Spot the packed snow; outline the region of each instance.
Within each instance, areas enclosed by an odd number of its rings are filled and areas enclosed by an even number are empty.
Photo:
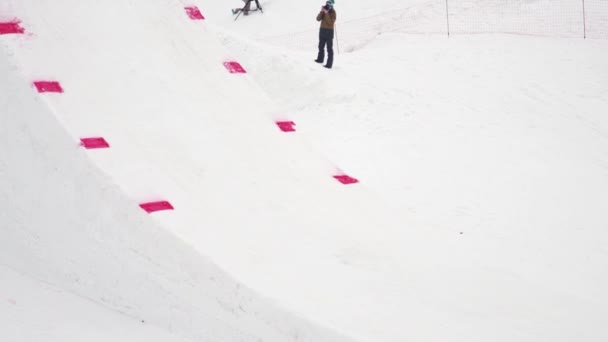
[[[165,0],[120,3],[74,0],[0,0],[0,22],[19,19],[25,35],[0,35],[0,273],[0,339],[4,341],[374,341],[606,341],[608,335],[608,155],[608,4],[600,0],[576,1],[411,1],[336,2],[337,20],[334,66],[330,71],[315,63],[318,27],[315,17],[323,2],[260,0],[263,10],[235,19],[230,10],[244,3]],[[64,94],[37,94],[31,82],[43,79],[60,80]],[[104,136],[111,148],[86,151],[77,145],[80,137]],[[176,209],[147,215],[138,203],[167,199]],[[190,21],[183,7],[197,5],[206,20]],[[222,64],[237,60],[248,74],[229,74]],[[283,133],[274,123],[293,120],[297,132]],[[332,177],[343,173],[360,181],[346,186]]]

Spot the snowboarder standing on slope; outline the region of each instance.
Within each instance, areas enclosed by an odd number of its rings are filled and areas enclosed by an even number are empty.
[[[334,27],[336,19],[336,12],[333,7],[335,0],[328,0],[324,6],[322,6],[321,10],[317,16],[316,20],[320,22],[319,42],[318,49],[319,49],[317,59],[314,61],[318,63],[323,63],[324,59],[324,50],[326,45],[328,57],[325,67],[331,70],[333,62],[333,47]]]

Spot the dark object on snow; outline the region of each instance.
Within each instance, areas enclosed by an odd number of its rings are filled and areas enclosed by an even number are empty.
[[[238,15],[235,17],[235,21],[237,20],[241,13],[245,14],[243,15],[247,15],[252,11],[256,11],[258,10],[263,13],[263,10],[259,3],[259,0],[247,0],[243,0],[245,3],[244,7],[240,9],[232,9],[232,13]],[[251,4],[252,1],[254,1],[256,5],[256,9],[255,10],[251,10],[250,8]]]
[[[324,51],[326,47],[328,58],[325,67],[331,70],[333,63],[333,47],[334,29],[336,18],[336,12],[333,6],[334,0],[329,0],[321,9],[316,19],[320,22],[319,42],[318,49],[318,55],[315,61],[318,63],[323,63],[325,51]]]

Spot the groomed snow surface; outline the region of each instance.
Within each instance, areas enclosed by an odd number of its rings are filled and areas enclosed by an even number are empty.
[[[314,19],[322,2],[261,0],[264,11],[233,19],[229,9],[243,6],[241,2],[156,0],[119,2],[84,0],[0,0],[0,79],[0,340],[9,342],[142,341],[386,342],[405,341],[607,341],[608,337],[608,62],[608,6],[602,1],[588,0],[584,24],[579,1],[451,1],[447,19],[444,1],[337,2],[338,23],[334,68],[328,71],[315,63],[318,25]],[[246,73],[231,73],[224,65],[236,61]],[[81,145],[82,138],[104,138],[84,142],[103,143],[90,150]],[[161,202],[167,210],[147,213]],[[446,19],[451,22],[451,36],[447,38]]]

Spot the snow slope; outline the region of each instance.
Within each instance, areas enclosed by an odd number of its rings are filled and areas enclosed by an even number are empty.
[[[386,340],[500,340],[508,341],[569,340],[581,338],[596,341],[605,340],[608,332],[602,323],[608,298],[602,290],[608,285],[607,263],[608,189],[608,120],[608,46],[606,40],[585,40],[489,35],[436,37],[391,33],[394,23],[378,23],[382,34],[350,53],[338,54],[331,75],[309,61],[314,57],[315,36],[311,33],[309,52],[286,51],[253,44],[237,35],[227,35],[223,42],[254,67],[252,75],[264,89],[293,114],[302,127],[301,132],[318,149],[363,180],[363,184],[407,218],[395,218],[414,231],[425,231],[424,252],[413,257],[422,264],[390,269],[408,278],[395,281],[395,274],[378,275],[386,288],[381,293],[391,293],[387,284],[396,284],[393,299],[382,301],[376,293],[368,294],[366,324],[341,321],[342,329]],[[272,16],[256,17],[250,20],[276,21],[264,30],[290,24]],[[284,46],[298,50],[304,45],[297,34]],[[335,321],[339,316],[327,311],[314,313]],[[500,8],[495,6],[493,13],[497,22],[510,20],[500,17]],[[409,260],[409,245],[404,247],[399,260]],[[275,80],[276,72],[285,75],[279,85]],[[383,229],[371,229],[369,234],[384,233]],[[443,243],[430,239],[435,233]],[[416,329],[402,329],[407,322]],[[559,27],[556,36],[568,28]],[[414,217],[418,224],[408,224]]]
[[[270,117],[262,115],[266,99],[254,92],[244,98],[249,100],[228,108],[216,100],[230,97],[229,89],[251,89],[247,76],[228,74],[222,64],[224,54],[213,36],[205,33],[204,24],[189,21],[180,3],[163,1],[118,6],[91,2],[26,2],[3,2],[3,12],[19,18],[29,35],[2,36],[2,132],[2,240],[0,248],[2,265],[115,310],[192,340],[342,340],[337,336],[289,314],[216,268],[203,251],[195,251],[191,244],[174,236],[184,230],[223,230],[238,199],[227,195],[218,203],[218,193],[208,189],[201,202],[189,201],[206,183],[224,193],[229,185],[239,185],[229,172],[238,177],[240,148],[263,152],[266,146],[248,148],[251,142],[232,139],[242,132],[255,136],[252,128],[268,126],[268,140],[277,142],[280,136]],[[156,214],[157,222],[138,208],[136,204],[160,197],[169,198],[177,209],[173,212]],[[109,150],[84,151],[78,147],[77,138],[101,134],[112,144]],[[41,79],[59,80],[66,93],[36,95],[30,82]],[[209,212],[223,206],[225,212],[209,214],[216,222],[197,222],[196,217],[205,206]],[[237,127],[239,122],[250,120],[254,126]],[[259,112],[251,111],[249,105],[258,103]],[[225,161],[236,163],[232,172]],[[199,169],[188,167],[199,162]]]
[[[159,342],[164,341],[186,341],[181,338],[164,330],[148,324],[143,320],[139,320],[116,313],[88,300],[42,282],[33,280],[2,266],[0,270],[0,317],[2,323],[2,337],[4,341],[28,341],[73,342],[84,340],[98,342],[110,340],[123,342],[132,341],[142,342],[147,341]]]
[[[87,309],[67,307],[65,316],[84,309],[94,317],[105,316],[143,336],[158,328],[174,334],[166,338],[201,340],[342,340],[334,331],[358,341],[536,341],[605,340],[608,297],[602,290],[608,286],[606,239],[608,178],[606,42],[546,38],[489,36],[449,38],[405,35],[411,23],[366,17],[403,4],[395,1],[337,5],[340,20],[350,21],[354,30],[339,31],[349,38],[330,72],[314,64],[317,4],[294,12],[295,2],[262,2],[266,11],[232,21],[224,3],[184,2],[165,0],[112,4],[89,1],[3,1],[0,13],[22,19],[27,36],[2,36],[2,102],[0,180],[3,234],[8,237],[0,241],[0,254],[9,293],[27,281],[36,293],[48,293],[48,285],[92,300]],[[404,2],[404,14],[423,20],[441,12],[436,2]],[[38,79],[58,79],[66,93],[35,95],[30,82]],[[84,151],[77,146],[78,137],[102,135],[112,144],[109,150]],[[136,205],[142,201],[169,199],[176,209],[147,216]],[[197,4],[207,19],[203,22],[189,21],[182,6]],[[242,63],[248,75],[228,74],[221,63],[232,58]],[[331,177],[344,171],[362,181],[345,187]],[[274,120],[295,120],[297,133],[279,132]],[[3,312],[10,316],[13,303],[5,300]],[[141,319],[152,327],[134,327]],[[75,302],[60,295],[55,300]],[[431,24],[421,32],[434,32]]]
[[[121,143],[111,134],[106,135],[114,144],[111,150],[97,151],[89,155],[78,147],[76,133],[68,130],[61,123],[71,107],[69,101],[63,107],[58,97],[69,94],[73,86],[69,81],[64,84],[67,93],[39,97],[25,80],[32,79],[20,73],[4,47],[0,66],[3,77],[1,102],[2,114],[1,136],[2,156],[1,170],[2,206],[1,218],[3,238],[0,243],[0,258],[2,265],[41,282],[40,288],[24,292],[28,296],[45,291],[45,283],[136,319],[141,320],[189,340],[208,340],[233,341],[261,339],[274,340],[341,340],[338,336],[326,332],[288,314],[225,274],[204,256],[160,226],[137,207],[136,199],[128,196],[112,176],[100,171],[101,162],[118,163],[111,155],[114,150],[120,150]],[[34,320],[30,331],[8,330],[7,340],[22,341],[33,340],[49,322],[38,323]],[[79,313],[76,305],[65,304],[66,316],[91,315],[90,321],[100,315],[111,316],[92,306],[84,313]],[[6,43],[26,62],[28,49],[19,50],[20,38],[10,38]],[[29,327],[30,315],[21,314],[11,319],[17,321],[15,326]],[[122,318],[122,324],[143,334],[151,328],[133,327],[132,320]],[[2,273],[3,281],[12,290],[14,286],[11,273]],[[73,330],[58,331],[57,339],[70,338]],[[40,301],[40,310],[56,310],[44,301]],[[94,114],[81,116],[81,120],[93,120]],[[87,84],[92,81],[85,78],[78,81]],[[88,337],[98,339],[95,330]],[[24,293],[15,293],[15,298],[22,298]],[[63,301],[63,296],[49,300]],[[22,71],[28,73],[27,63]],[[122,141],[129,141],[126,133]],[[3,312],[8,305],[3,302]]]

